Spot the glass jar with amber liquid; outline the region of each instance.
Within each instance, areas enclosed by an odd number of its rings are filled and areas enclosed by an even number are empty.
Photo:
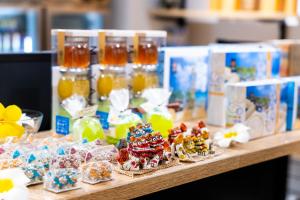
[[[128,58],[127,53],[127,45],[126,38],[122,37],[113,37],[109,36],[106,38],[106,42],[103,50],[102,61],[101,59],[100,64],[107,66],[114,67],[124,67],[127,63]]]
[[[88,101],[90,94],[90,83],[88,75],[88,73],[81,73],[81,74],[66,72],[62,72],[62,76],[59,80],[57,90],[60,101],[62,101],[74,95],[78,95],[83,97]]]
[[[88,42],[89,44],[89,38],[87,37],[69,37],[67,36],[65,41],[64,50],[64,59],[63,66],[67,69],[86,69],[89,67],[90,63],[90,52]]]
[[[157,65],[158,61],[158,47],[156,43],[152,38],[144,37],[140,37],[139,40],[139,42],[136,53],[135,63],[139,65]]]

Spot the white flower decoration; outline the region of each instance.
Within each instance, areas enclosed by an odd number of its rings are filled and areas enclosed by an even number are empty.
[[[0,170],[0,200],[27,200],[28,198],[28,188],[27,190],[26,184],[30,181],[26,176],[22,170],[17,168],[13,168],[13,169]]]
[[[249,130],[250,128],[244,125],[239,123],[228,129],[225,129],[220,131],[215,134],[214,138],[214,142],[220,147],[224,148],[228,148],[231,144],[233,142],[243,143],[247,143],[249,141],[250,137]]]

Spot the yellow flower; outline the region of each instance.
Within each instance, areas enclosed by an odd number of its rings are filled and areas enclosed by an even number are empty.
[[[13,169],[0,170],[0,199],[7,200],[27,200],[28,198],[28,190],[26,186],[26,185],[29,181],[29,180],[21,169],[15,168],[11,168]]]
[[[21,110],[18,106],[14,105],[7,106],[6,109],[0,102],[0,141],[4,141],[7,137],[16,137],[20,138],[23,134],[25,130],[23,129],[25,128],[17,123],[20,119],[22,115],[22,111]]]

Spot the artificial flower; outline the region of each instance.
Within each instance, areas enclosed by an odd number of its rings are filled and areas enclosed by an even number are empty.
[[[0,102],[0,141],[6,141],[4,140],[8,137],[16,137],[20,138],[23,135],[24,131],[24,127],[18,124],[18,121],[21,119],[22,113],[21,109],[18,106],[14,105],[7,106],[6,109]]]
[[[0,173],[0,199],[3,200],[27,200],[28,198],[28,190],[26,186],[29,181],[29,180],[22,170],[18,168],[12,168],[10,169],[1,170]]]
[[[233,142],[244,143],[248,142],[250,138],[249,132],[249,128],[246,126],[242,124],[239,123],[230,128],[222,130],[216,133],[214,137],[214,142],[219,146],[223,148],[228,148]]]

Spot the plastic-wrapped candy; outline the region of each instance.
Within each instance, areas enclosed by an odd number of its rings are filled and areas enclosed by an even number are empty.
[[[209,137],[209,131],[204,122],[200,121],[196,126],[192,128],[191,132],[185,133],[187,131],[186,126],[182,124],[178,127],[174,128],[169,131],[169,140],[171,147],[172,155],[179,157],[180,161],[189,162],[193,162],[202,160],[210,154],[216,154],[212,148],[212,143]]]
[[[11,168],[14,168],[19,167],[23,165],[23,163],[22,159],[18,158],[14,159],[10,158],[2,158],[4,159],[0,159],[0,170]]]
[[[142,121],[140,117],[129,109],[128,110],[129,102],[129,93],[128,89],[118,89],[120,90],[115,90],[111,91],[109,98],[111,103],[110,109],[109,111],[108,120],[110,127],[110,131],[107,132],[106,139],[109,144],[117,144],[120,139],[125,138],[129,127],[133,126]]]
[[[53,169],[51,170],[47,173],[46,174],[44,178],[44,188],[50,191],[57,193],[63,192],[80,188],[79,183],[79,172],[77,169],[69,168],[62,168],[60,169]]]
[[[86,183],[93,184],[94,184],[106,181],[112,180],[111,176],[112,174],[112,168],[111,164],[107,161],[97,161],[93,162],[90,162],[82,166],[82,181]]]
[[[96,148],[90,149],[87,153],[85,158],[85,162],[96,161],[108,161],[112,163],[116,163],[116,159],[118,151],[114,145],[108,145],[104,146],[100,146]]]
[[[28,185],[32,185],[42,183],[43,181],[43,177],[45,174],[45,170],[44,165],[38,157],[41,155],[40,152],[36,152],[38,151],[29,153],[25,156],[25,160],[24,163],[21,168],[30,181],[29,181]]]
[[[141,105],[141,109],[142,108],[146,111],[146,115],[145,117],[147,122],[151,123],[154,130],[159,131],[165,139],[168,135],[168,130],[172,128],[173,126],[173,122],[172,117],[170,113],[167,108],[168,101],[171,93],[167,90],[160,88],[148,88],[143,92],[142,97],[147,101]]]
[[[131,127],[127,137],[127,141],[128,145],[123,145],[125,144],[120,145],[119,153],[117,158],[118,164],[120,169],[126,171],[152,170],[158,168],[159,165],[164,164],[168,164],[172,162],[171,154],[171,150],[169,145],[167,141],[163,139],[162,135],[158,132],[154,132],[150,124],[139,124],[135,127]]]
[[[45,174],[44,181],[44,188],[50,191],[57,193],[76,189],[80,188],[80,187],[78,183],[80,162],[81,164],[80,158],[75,154],[70,154],[66,155],[60,155],[53,157],[50,163],[50,170]]]

